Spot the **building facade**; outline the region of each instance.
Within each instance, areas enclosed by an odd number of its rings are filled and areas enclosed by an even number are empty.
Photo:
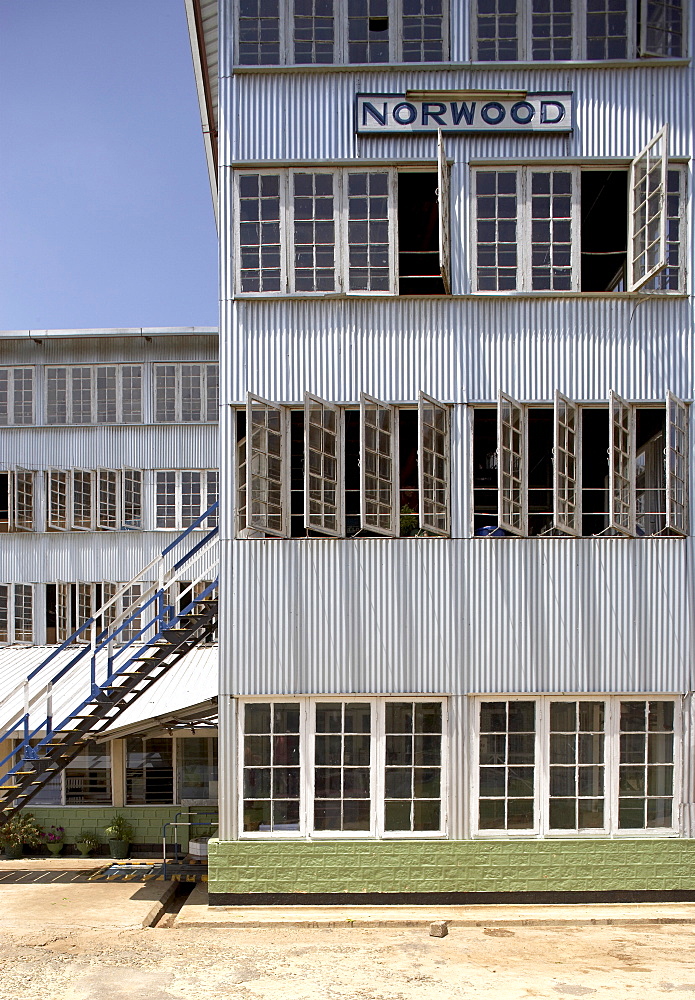
[[[366,895],[532,891],[692,891],[692,553],[690,404],[693,396],[692,306],[692,21],[683,3],[583,2],[540,4],[403,0],[306,4],[292,0],[187,0],[193,53],[220,228],[221,315],[220,836],[210,860],[210,902],[273,898],[289,893]]]
[[[63,670],[91,643],[90,623],[107,602],[115,600],[97,621],[111,625],[157,581],[157,557],[218,498],[218,384],[217,329],[207,328],[163,329],[4,331],[0,335],[0,731],[5,733],[29,704],[29,724],[15,728],[0,745],[0,776],[17,763],[10,753],[30,731],[33,746],[47,736],[40,687],[51,679],[53,721],[64,719],[89,693],[89,672],[80,674],[80,663],[63,675]],[[45,826],[63,825],[69,845],[86,829],[101,835],[114,813],[125,813],[134,829],[134,850],[158,850],[164,825],[189,806],[217,810],[216,646],[207,644],[184,657],[164,679],[116,719],[110,731],[91,744],[32,798],[30,808]],[[137,618],[116,638],[120,649],[136,635]],[[185,586],[177,580],[169,596],[172,606],[184,600]],[[30,677],[25,703],[11,694]]]

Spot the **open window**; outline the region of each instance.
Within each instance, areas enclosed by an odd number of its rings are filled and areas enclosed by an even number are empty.
[[[0,532],[17,531],[34,531],[34,484],[35,472],[20,468],[16,468],[10,471],[0,472]]]
[[[479,291],[677,291],[684,291],[684,238],[685,174],[682,168],[667,161],[668,130],[666,126],[629,165],[612,167],[592,166],[478,168],[474,172],[475,199],[474,284]]]
[[[71,491],[70,474],[66,471],[53,469],[46,472],[47,486],[47,526],[49,530],[66,531],[70,529],[69,508],[71,501]]]
[[[501,393],[498,407],[475,407],[473,422],[474,534],[479,535],[624,535],[630,537],[688,534],[688,430],[687,405],[670,393],[663,404],[635,404],[611,392],[608,404],[581,406],[556,391],[553,407],[520,403]]]
[[[359,405],[338,405],[306,393],[303,407],[274,404],[249,396],[252,405],[261,410],[256,419],[257,439],[253,454],[255,473],[248,469],[252,458],[249,408],[237,413],[237,481],[236,530],[243,538],[273,534],[294,538],[327,535],[334,537],[444,535],[450,532],[450,452],[448,407],[421,392],[418,405],[397,406],[363,394]],[[272,493],[271,530],[259,515],[253,523],[249,516],[249,495],[253,488],[260,498]]]
[[[283,537],[288,534],[288,505],[286,475],[287,430],[285,408],[248,393],[246,410],[247,444],[248,450],[246,464],[246,519],[248,528],[255,529],[267,534]]]
[[[450,174],[442,131],[438,130],[438,175],[437,198],[439,217],[439,260],[441,277],[446,294],[451,294],[450,239],[450,204],[451,200],[450,185]]]
[[[352,293],[443,295],[450,285],[449,246],[449,180],[444,148],[440,140],[438,169],[320,170],[292,170],[261,173],[238,172],[236,179],[236,207],[239,220],[237,290],[240,294],[259,293],[266,295],[298,294],[302,295]]]

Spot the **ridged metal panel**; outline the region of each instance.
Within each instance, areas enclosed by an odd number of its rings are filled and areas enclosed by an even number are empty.
[[[570,135],[520,135],[496,133],[447,135],[447,154],[459,163],[482,157],[505,159],[552,157],[633,157],[667,121],[671,127],[670,156],[688,156],[692,153],[690,88],[691,70],[681,67],[629,67],[618,69],[595,67],[548,69],[541,66],[532,69],[499,67],[386,73],[348,70],[323,75],[312,73],[241,74],[221,80],[221,97],[229,114],[221,124],[220,143],[221,164],[247,160],[325,160],[361,157],[436,161],[436,135],[413,135],[355,136],[353,118],[355,93],[403,93],[407,90],[503,90],[574,91],[576,104],[575,131]],[[634,94],[641,95],[637,108]]]
[[[597,539],[471,539],[467,540],[239,541],[224,546],[227,576],[225,614],[231,617],[231,641],[220,688],[229,694],[394,693],[687,691],[693,683],[691,640],[692,539]]]
[[[216,468],[218,464],[218,424],[192,424],[188,425],[95,425],[3,428],[0,449],[0,469],[16,466],[34,470],[54,468],[122,468],[195,469]]]
[[[218,341],[216,332],[204,335],[154,336],[148,341],[145,336],[119,336],[116,330],[113,336],[104,337],[62,338],[50,336],[43,339],[38,331],[35,339],[26,337],[9,338],[0,340],[0,364],[54,365],[192,361],[217,361]]]
[[[420,388],[445,401],[494,400],[500,388],[524,400],[550,400],[556,387],[575,399],[606,400],[611,388],[632,399],[663,399],[668,388],[688,400],[693,394],[694,376],[691,304],[685,299],[606,297],[388,299],[377,297],[370,299],[236,301],[226,305],[230,337],[224,353],[229,376],[222,389],[226,402],[243,402],[248,389],[277,401],[300,401],[305,389],[332,400],[356,401],[362,390],[393,401],[415,400]]]
[[[98,532],[46,532],[0,535],[0,583],[36,583],[62,581],[98,582],[103,581],[128,582],[172,541],[179,535],[179,531],[102,531]]]

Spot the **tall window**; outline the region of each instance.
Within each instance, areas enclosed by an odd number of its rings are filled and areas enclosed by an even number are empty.
[[[154,364],[154,417],[156,422],[186,423],[209,422],[216,422],[218,418],[218,400],[219,368],[218,364],[198,364],[179,363],[175,364]]]
[[[684,28],[685,4],[680,0],[531,0],[472,0],[475,59],[489,62],[528,60],[541,61],[586,60],[607,61],[645,58],[676,58],[684,56]]]
[[[241,822],[243,834],[312,835],[317,837],[375,835],[379,837],[440,834],[445,830],[444,799],[444,704],[437,699],[372,699],[355,697],[351,700],[319,698],[272,702],[241,703]]]
[[[448,51],[447,0],[238,0],[238,27],[237,60],[240,65],[315,64],[361,64],[399,62],[442,62]]]
[[[540,698],[481,699],[477,705],[474,754],[476,801],[473,823],[474,832],[482,836],[552,834],[564,836],[593,833],[634,835],[634,831],[661,833],[675,830],[678,820],[674,799],[678,762],[675,749],[678,723],[673,699],[636,697],[576,698],[548,696]]]
[[[0,372],[0,426],[29,425],[34,423],[33,387],[34,369],[30,367],[1,367]]]
[[[33,615],[33,586],[29,584],[0,584],[0,644],[29,643],[34,642]]]
[[[0,472],[0,532],[11,531],[34,531],[34,488],[36,473],[30,470],[16,469],[9,472]]]
[[[72,424],[136,423],[142,422],[142,365],[92,365],[91,366],[47,367],[45,371],[46,383],[46,423],[55,425]]]

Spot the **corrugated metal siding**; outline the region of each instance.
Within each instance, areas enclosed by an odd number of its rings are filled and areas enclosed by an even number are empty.
[[[23,336],[11,339],[3,337],[0,341],[0,364],[24,364],[31,365],[127,363],[139,362],[217,360],[218,348],[218,339],[215,333],[200,335],[192,332],[176,336],[153,336],[148,340],[146,331],[140,336],[119,336],[118,331],[114,331],[113,336],[55,337],[55,331],[48,331],[50,336],[42,337],[41,331],[35,331],[32,338]]]
[[[522,399],[550,400],[556,387],[573,398],[605,400],[611,387],[631,399],[663,399],[668,388],[686,398],[692,398],[694,379],[691,303],[683,299],[646,298],[639,300],[616,296],[601,298],[557,298],[395,299],[289,300],[228,303],[225,320],[231,333],[225,352],[227,374],[221,399],[240,403],[249,389],[275,401],[299,401],[306,389],[332,400],[357,400],[361,390],[392,400],[415,400],[420,388],[446,401],[493,400],[500,388]]]
[[[179,531],[103,531],[99,532],[64,532],[14,533],[10,535],[0,535],[0,583],[75,581],[94,582],[107,581],[128,582],[172,541],[179,535]]]
[[[246,694],[274,693],[407,692],[681,691],[692,687],[691,616],[692,539],[600,539],[470,540],[244,541],[226,543],[225,614],[231,618],[230,662],[223,665],[222,691]]]
[[[688,87],[689,69],[680,67],[634,67],[615,69],[600,67],[545,69],[540,63],[537,68],[468,67],[465,71],[444,69],[391,73],[348,70],[321,75],[313,73],[243,74],[221,80],[221,97],[229,113],[221,123],[220,152],[222,165],[245,160],[325,160],[361,157],[436,161],[436,135],[355,136],[353,119],[355,93],[404,93],[407,89],[426,90],[484,89],[499,90],[575,91],[576,127],[572,135],[520,135],[493,133],[447,137],[447,151],[458,163],[485,156],[500,159],[555,157],[633,157],[667,121],[671,125],[670,154],[685,157],[692,153],[692,112]]]
[[[0,452],[0,469],[17,465],[28,469],[41,470],[52,468],[118,468],[122,467],[172,469],[216,468],[218,463],[218,424],[185,425],[106,425],[3,428]]]

